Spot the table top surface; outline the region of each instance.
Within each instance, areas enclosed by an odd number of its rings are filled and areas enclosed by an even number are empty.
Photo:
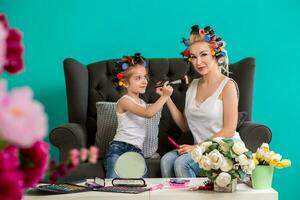
[[[194,188],[198,186],[202,185],[206,178],[189,178],[190,182],[189,186],[185,188],[171,188],[168,183],[169,179],[159,178],[146,178],[147,187],[156,186],[163,183],[163,188],[152,191],[148,191],[138,194],[113,193],[109,192],[103,192],[93,191],[77,193],[52,195],[41,195],[41,193],[36,193],[32,192],[24,196],[24,200],[47,199],[52,199],[59,200],[61,199],[66,200],[70,199],[74,200],[79,199],[91,200],[95,199],[99,200],[100,199],[108,199],[112,200],[117,199],[127,200],[125,199],[138,200],[140,199],[145,200],[156,200],[172,198],[183,198],[183,200],[190,200],[202,198],[207,200],[214,199],[231,200],[238,199],[248,200],[252,199],[259,200],[278,200],[278,193],[273,189],[255,190],[243,183],[238,183],[236,192],[232,193],[220,193],[212,191],[192,190]],[[105,180],[106,185],[111,185],[111,179]],[[84,182],[79,184],[84,185]]]

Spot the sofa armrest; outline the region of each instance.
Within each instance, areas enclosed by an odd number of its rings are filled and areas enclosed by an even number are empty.
[[[248,121],[247,121],[243,123],[243,125],[239,128],[238,132],[240,133],[241,138],[245,143],[248,149],[252,151],[252,152],[256,152],[257,148],[264,142],[269,144],[272,138],[272,133],[270,129],[266,126],[261,124],[255,123]]]
[[[85,129],[82,125],[75,123],[67,123],[53,129],[50,133],[49,137],[51,144],[52,144],[58,148],[60,152],[60,160],[63,161],[67,159],[69,155],[69,151],[73,148],[78,148],[85,147],[87,143],[87,139],[86,136],[87,134]]]

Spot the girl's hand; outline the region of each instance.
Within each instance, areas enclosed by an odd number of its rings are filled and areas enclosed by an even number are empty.
[[[179,149],[177,149],[178,154],[181,155],[186,153],[190,153],[191,151],[197,147],[197,145],[191,145],[183,144],[185,145],[180,145]]]
[[[168,85],[169,81],[166,81],[163,86],[164,87],[160,87],[156,89],[156,93],[160,95],[161,96],[171,96],[173,91],[173,90],[172,86]],[[159,82],[158,84],[160,84]]]
[[[156,89],[156,93],[161,96],[163,95],[162,91],[162,87],[157,87]],[[161,84],[162,84],[163,81],[158,81],[160,82],[157,82],[156,86],[157,84],[157,86]]]

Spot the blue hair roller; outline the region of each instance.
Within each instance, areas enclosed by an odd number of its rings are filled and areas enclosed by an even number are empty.
[[[123,63],[121,67],[123,68],[121,69],[125,71],[128,67],[128,64],[127,63]]]
[[[223,50],[220,55],[221,56],[223,57],[227,55],[226,54]]]
[[[210,40],[210,36],[209,35],[205,35],[204,37],[204,41],[207,42],[211,41]]]

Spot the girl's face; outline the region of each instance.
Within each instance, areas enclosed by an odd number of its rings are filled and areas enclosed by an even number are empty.
[[[127,83],[127,80],[125,86],[126,87],[128,92],[137,93],[137,94],[141,93],[145,93],[146,88],[148,83],[148,75],[147,71],[145,67],[141,65],[138,65],[131,69],[130,70],[131,75]]]
[[[196,42],[190,46],[191,61],[195,69],[199,74],[204,75],[208,74],[210,71],[218,68],[218,65],[216,59],[211,54],[211,50],[209,44],[205,42]]]

